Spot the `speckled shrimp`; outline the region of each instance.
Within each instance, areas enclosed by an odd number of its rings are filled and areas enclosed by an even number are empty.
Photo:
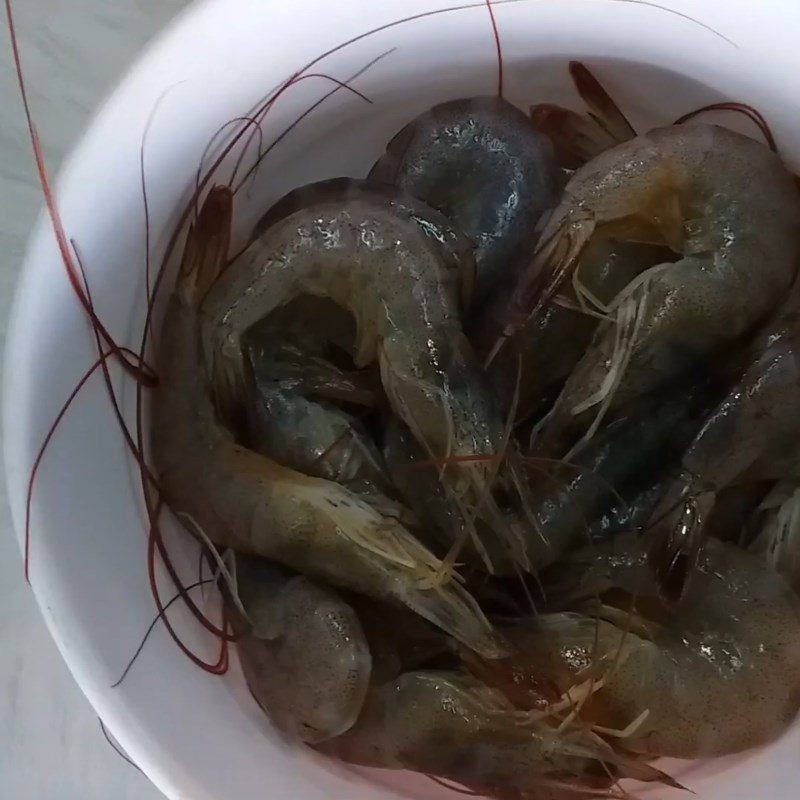
[[[226,265],[232,207],[230,191],[216,187],[205,201],[196,226],[190,231],[178,279],[167,310],[159,343],[159,373],[162,378],[153,400],[152,442],[154,462],[166,504],[219,546],[269,558],[305,574],[339,586],[404,605],[491,659],[505,649],[473,598],[456,582],[448,579],[442,564],[395,519],[388,517],[339,484],[291,470],[239,445],[217,418],[200,349],[201,322],[198,307]],[[239,364],[244,356],[238,352],[235,362]],[[240,267],[234,264],[226,275]]]
[[[662,772],[612,749],[603,740],[583,728],[561,730],[545,718],[539,720],[516,708],[501,692],[464,673],[432,670],[403,673],[399,678],[371,689],[359,721],[344,735],[325,743],[320,749],[343,760],[367,766],[409,769],[455,780],[488,795],[502,798],[540,797],[539,791],[567,786],[586,791],[584,797],[611,785],[617,778],[628,777],[649,781],[667,781]]]
[[[292,190],[271,206],[258,222],[254,232],[254,238],[258,239],[268,230],[289,216],[321,203],[341,204],[350,198],[368,198],[375,202],[384,202],[389,209],[393,209],[403,218],[413,221],[444,255],[448,265],[448,272],[454,271],[458,279],[459,308],[463,310],[469,306],[474,289],[476,272],[474,243],[451,220],[431,206],[394,186],[380,181],[345,178],[334,178],[316,182]]]
[[[693,125],[658,129],[606,151],[575,172],[566,188],[564,198],[549,220],[537,252],[513,295],[503,336],[508,337],[540,316],[565,279],[570,276],[587,244],[598,237],[665,244],[682,257],[676,262],[653,266],[628,285],[610,304],[598,308],[610,318],[569,378],[550,419],[545,438],[555,452],[582,434],[591,434],[605,415],[660,385],[697,360],[715,353],[767,317],[793,282],[800,245],[800,198],[792,177],[774,153],[753,140],[717,126]],[[502,336],[494,349],[503,347]]]
[[[547,137],[536,131],[523,112],[500,97],[475,97],[442,103],[418,116],[396,134],[370,172],[370,178],[394,184],[442,213],[474,241],[476,268],[475,296],[482,305],[489,294],[500,286],[512,284],[536,243],[538,218],[555,204],[558,181],[552,145]]]
[[[238,557],[236,571],[238,595],[247,618],[236,644],[245,677],[252,694],[280,730],[310,743],[320,742],[343,733],[354,724],[362,708],[371,676],[371,653],[359,620],[353,609],[332,591],[300,575],[289,573],[264,561]]]
[[[603,546],[578,552],[553,569],[548,584],[552,604],[599,615],[600,622],[575,615],[556,615],[557,624],[542,625],[523,637],[506,632],[516,648],[525,646],[533,663],[541,663],[541,652],[561,654],[560,691],[570,693],[582,719],[621,734],[625,749],[655,757],[701,758],[734,753],[770,742],[780,735],[794,718],[800,705],[800,602],[789,586],[758,557],[721,541],[709,540],[685,596],[671,613],[660,604],[648,556],[635,536],[626,534]],[[558,675],[551,658],[549,675]]]
[[[203,304],[201,324],[203,348],[217,405],[225,419],[235,421],[246,380],[241,338],[255,322],[304,293],[328,297],[354,315],[357,331],[354,361],[358,367],[378,361],[384,390],[395,413],[404,421],[430,458],[448,465],[442,471],[442,482],[468,513],[488,521],[518,562],[528,566],[524,540],[506,524],[491,492],[498,481],[507,481],[513,469],[506,461],[498,468],[498,454],[505,451],[505,427],[461,326],[459,308],[460,268],[449,238],[432,234],[432,219],[439,225],[440,215],[388,186],[376,189],[362,182],[340,181],[321,184],[319,201],[313,185],[281,202],[274,222],[215,283]]]
[[[800,448],[800,315],[796,292],[782,312],[762,330],[744,352],[730,359],[729,369],[739,368],[740,374],[722,400],[711,412],[682,457],[679,475],[670,483],[653,517],[662,520],[659,527],[663,560],[668,572],[660,577],[665,583],[681,589],[681,572],[691,565],[703,540],[704,526],[720,492],[736,482],[776,481],[800,474],[797,467]]]

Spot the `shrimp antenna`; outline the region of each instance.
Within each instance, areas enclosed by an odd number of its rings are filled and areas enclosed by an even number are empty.
[[[497,96],[503,99],[504,87],[504,66],[501,41],[493,4],[493,0],[485,0],[487,9],[489,14],[497,53],[498,73],[498,83]]]
[[[131,361],[125,352],[121,350],[92,308],[81,282],[66,236],[50,180],[38,132],[33,120],[24,79],[14,21],[11,0],[5,0],[6,14],[19,88],[36,165],[43,191],[46,206],[56,240],[69,281],[75,293],[99,335],[127,372],[138,381],[148,386],[155,386],[156,380],[154,372],[144,364]]]
[[[465,787],[430,774],[426,774],[426,777],[443,787],[455,793],[472,797],[482,797],[483,793]]]
[[[656,9],[677,17],[688,21],[702,28],[737,49],[739,49],[739,45],[716,29],[692,16],[669,7],[663,6],[651,0],[609,0],[609,2],[622,3]]]
[[[704,113],[716,111],[731,111],[742,114],[748,118],[758,127],[770,149],[774,152],[778,152],[777,145],[771,129],[763,115],[755,107],[739,102],[721,102],[707,105],[679,117],[673,124],[680,125]]]
[[[128,674],[144,648],[150,635],[153,631],[160,620],[162,620],[169,609],[175,603],[182,597],[182,592],[177,592],[163,607],[158,613],[149,625],[144,634],[132,657],[127,663],[121,675],[117,681],[111,685],[112,689],[120,686],[126,678]],[[196,581],[183,589],[187,592],[199,587],[206,585],[215,581],[211,578]]]

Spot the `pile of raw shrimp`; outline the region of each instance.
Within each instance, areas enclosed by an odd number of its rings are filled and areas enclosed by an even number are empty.
[[[619,796],[621,779],[678,784],[652,762],[662,756],[692,759],[730,754],[773,741],[794,720],[800,697],[800,307],[794,286],[800,250],[800,195],[793,176],[770,146],[722,127],[691,120],[638,135],[585,67],[572,66],[591,115],[542,104],[527,114],[498,97],[461,99],[435,106],[398,131],[365,179],[341,178],[298,188],[268,210],[245,251],[228,263],[233,196],[223,187],[212,188],[191,230],[160,338],[152,444],[166,503],[219,548],[237,554],[226,585],[245,677],[256,700],[279,729],[335,757],[362,765],[419,771],[503,799]]]

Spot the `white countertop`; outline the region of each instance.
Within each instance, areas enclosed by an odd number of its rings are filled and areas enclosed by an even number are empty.
[[[161,796],[144,776],[118,756],[104,740],[98,718],[72,679],[44,625],[30,589],[24,582],[22,564],[11,525],[4,486],[0,493],[0,703],[0,797],[18,800],[155,800]],[[143,46],[188,0],[15,0],[17,31],[32,106],[48,161],[53,174],[87,123],[89,116]],[[0,243],[0,330],[4,335],[10,301],[26,240],[42,198],[36,177],[16,82],[3,13],[0,52]]]

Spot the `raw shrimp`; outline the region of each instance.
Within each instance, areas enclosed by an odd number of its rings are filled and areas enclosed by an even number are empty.
[[[533,791],[546,786],[606,787],[621,776],[646,780],[669,780],[659,770],[620,754],[583,728],[559,730],[546,719],[527,724],[529,716],[515,708],[502,693],[463,673],[443,671],[420,671],[405,673],[396,680],[370,690],[362,716],[346,734],[323,744],[321,750],[346,761],[368,766],[409,769],[448,778],[487,793],[502,796],[506,790]]]
[[[443,481],[459,502],[481,518],[488,518],[517,561],[527,566],[524,541],[505,524],[490,490],[514,470],[506,460],[499,468],[497,455],[505,450],[505,429],[483,375],[460,326],[458,295],[460,270],[452,249],[422,223],[430,212],[417,201],[383,186],[378,193],[370,185],[349,180],[321,185],[322,199],[314,203],[314,186],[292,194],[310,203],[295,213],[275,214],[278,218],[213,285],[203,305],[201,325],[203,349],[218,409],[226,420],[236,421],[245,383],[242,342],[245,331],[276,308],[302,294],[325,295],[354,315],[357,329],[356,366],[379,362],[383,386],[393,410],[408,426],[432,459],[444,459]],[[294,208],[291,198],[278,205]]]
[[[544,585],[553,606],[582,609],[600,616],[598,626],[564,617],[554,638],[544,626],[529,640],[533,659],[540,649],[556,645],[563,661],[560,689],[570,695],[583,720],[622,733],[625,749],[651,756],[698,758],[734,753],[772,741],[785,730],[800,708],[800,601],[785,582],[757,556],[717,540],[707,540],[686,593],[676,608],[669,610],[660,604],[649,557],[638,537],[623,534],[604,546],[579,551],[555,567]],[[519,648],[520,640],[509,632],[512,642]]]
[[[326,401],[305,396],[332,393],[348,398],[350,391],[361,398],[362,391],[329,361],[319,354],[325,351],[315,335],[292,337],[292,331],[278,331],[261,323],[246,335],[245,349],[253,381],[253,398],[248,404],[247,446],[287,467],[369,492],[388,489],[390,485],[380,454],[368,434],[353,415]],[[333,335],[330,327],[324,331],[326,336]]]
[[[388,477],[383,467],[381,455],[367,432],[355,417],[330,404],[309,400],[298,393],[276,388],[267,388],[262,384],[251,410],[251,433],[246,442],[251,449],[274,460],[280,464],[310,475],[337,482],[353,491],[366,496],[391,490]]]
[[[236,574],[239,599],[248,618],[244,633],[237,640],[238,653],[249,688],[257,701],[280,730],[314,744],[344,733],[354,724],[362,708],[371,676],[371,654],[359,620],[352,608],[331,590],[318,585],[303,576],[289,574],[268,562],[238,557]]]
[[[353,327],[350,315],[334,313],[332,326],[331,310],[316,298],[302,298],[302,304],[321,314],[314,332],[302,335],[292,329],[301,319],[292,317],[290,328],[277,332],[271,316],[247,332],[245,346],[254,384],[253,396],[247,407],[247,432],[243,442],[250,448],[282,465],[310,475],[334,481],[357,493],[386,516],[393,516],[419,533],[416,517],[398,502],[382,458],[369,433],[359,418],[318,396],[334,395],[345,401],[376,403],[381,396],[380,385],[370,386],[372,379],[364,375],[349,376],[321,354],[329,355],[325,346],[336,339],[337,327],[347,341],[354,340],[345,331]],[[295,304],[291,303],[276,314],[275,323],[284,322],[282,313]]]
[[[800,444],[800,314],[797,310],[797,299],[793,296],[784,310],[756,336],[751,346],[731,359],[734,367],[745,363],[746,367],[724,398],[709,415],[682,457],[680,474],[669,486],[655,514],[657,518],[667,516],[659,527],[660,535],[658,546],[663,550],[660,562],[668,567],[668,572],[660,577],[665,584],[681,591],[682,574],[691,564],[703,539],[705,520],[714,505],[716,494],[735,482],[777,480],[784,477],[797,461]]]
[[[190,231],[176,286],[168,307],[159,344],[159,386],[154,396],[152,438],[153,454],[163,496],[173,511],[187,519],[219,546],[270,558],[310,576],[406,606],[490,658],[503,652],[503,645],[472,597],[456,582],[443,575],[443,565],[394,519],[386,518],[359,497],[338,484],[291,470],[238,445],[216,416],[199,347],[199,304],[226,264],[233,199],[229,191],[216,187],[205,201],[196,226]]]
[[[512,336],[524,325],[534,324],[568,275],[572,274],[580,256],[593,236],[665,244],[682,256],[676,263],[654,266],[626,287],[608,308],[609,320],[570,376],[548,425],[547,435],[557,451],[583,433],[585,441],[607,413],[661,385],[689,365],[716,352],[758,324],[774,309],[793,281],[800,244],[800,199],[792,177],[774,153],[751,139],[717,126],[695,125],[657,129],[604,152],[576,172],[565,189],[565,197],[548,222],[535,257],[514,291],[503,336]],[[503,348],[502,336],[494,350]]]
[[[477,273],[475,295],[478,302],[485,303],[486,296],[500,285],[512,283],[536,243],[536,227],[541,215],[556,203],[557,176],[552,146],[549,139],[535,130],[523,112],[500,97],[475,97],[442,103],[418,116],[396,134],[368,177],[394,184],[441,212],[474,241]]]

